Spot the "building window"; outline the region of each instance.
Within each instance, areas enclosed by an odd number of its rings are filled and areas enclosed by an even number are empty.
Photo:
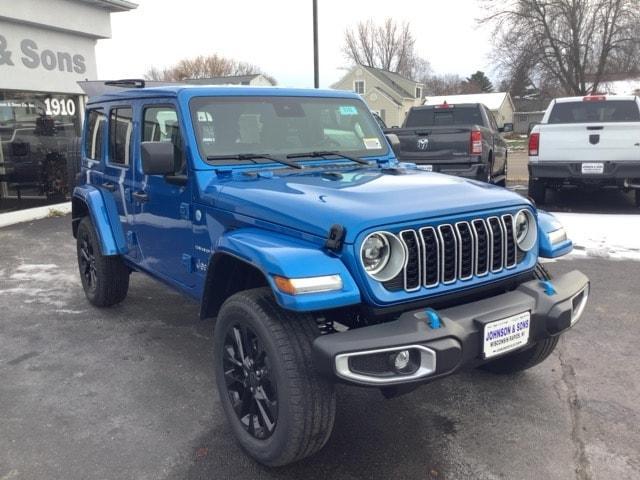
[[[61,202],[69,199],[74,184],[80,128],[80,102],[78,96],[54,93],[0,90],[0,211],[14,210]]]
[[[110,163],[125,166],[130,165],[131,142],[133,126],[132,119],[132,108],[118,108],[111,111],[109,123],[109,159]]]
[[[417,86],[415,90],[415,97],[418,99],[422,98],[422,88],[418,86]]]
[[[356,80],[354,83],[354,91],[360,95],[364,95],[365,93],[365,81],[363,80]]]
[[[100,161],[102,159],[103,137],[103,126],[106,122],[106,118],[102,112],[98,110],[92,110],[88,112],[87,123],[87,133],[85,139],[85,148],[86,156],[88,159]]]

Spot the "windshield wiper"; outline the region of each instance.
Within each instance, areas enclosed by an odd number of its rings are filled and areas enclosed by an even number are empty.
[[[331,156],[337,156],[364,165],[369,165],[369,162],[359,157],[350,156],[336,151],[311,151],[313,152],[299,153],[294,153],[286,155],[286,158],[300,158],[309,157],[313,158]]]
[[[211,161],[222,160],[244,160],[253,161],[253,163],[259,163],[254,161],[257,159],[265,159],[280,163],[288,166],[292,168],[300,169],[304,168],[302,166],[294,162],[288,161],[287,159],[273,156],[269,154],[263,154],[246,153],[242,154],[216,155],[207,156],[207,160]]]

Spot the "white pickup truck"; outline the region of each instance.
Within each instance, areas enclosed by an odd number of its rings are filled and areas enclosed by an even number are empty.
[[[640,207],[640,99],[634,96],[589,95],[591,96],[559,98],[552,101],[546,111],[541,123],[532,128],[529,138],[529,195],[536,203],[544,203],[547,189],[558,189],[569,186],[591,189],[610,187],[635,191],[636,206]]]

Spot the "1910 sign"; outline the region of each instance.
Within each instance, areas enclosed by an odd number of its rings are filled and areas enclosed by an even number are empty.
[[[71,73],[84,74],[86,71],[86,61],[84,56],[79,54],[73,54],[63,51],[55,51],[48,49],[40,50],[38,45],[34,40],[26,38],[20,42],[20,58],[14,57],[14,52],[4,36],[0,35],[0,66],[15,66],[15,62],[19,61],[27,68],[32,69],[36,69],[40,67],[50,71],[57,70]]]

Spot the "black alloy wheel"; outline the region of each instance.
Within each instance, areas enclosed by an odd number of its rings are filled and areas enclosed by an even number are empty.
[[[223,365],[225,382],[229,399],[238,418],[246,431],[252,436],[257,439],[263,440],[271,436],[275,429],[278,415],[278,401],[276,385],[272,382],[270,360],[260,339],[250,327],[245,325],[235,324],[226,333],[224,341]]]
[[[320,333],[313,315],[285,310],[278,305],[270,288],[263,287],[239,292],[226,299],[216,318],[214,340],[215,377],[221,404],[232,431],[242,448],[257,461],[267,466],[280,466],[300,460],[319,451],[329,439],[335,418],[336,400],[333,384],[315,370],[312,342]]]
[[[84,281],[84,285],[87,290],[92,293],[96,290],[97,279],[96,262],[95,254],[88,230],[84,230],[80,232],[79,245],[79,254],[80,271]]]
[[[126,297],[128,289],[130,270],[124,263],[122,257],[118,255],[104,255],[101,250],[100,243],[97,233],[89,217],[83,217],[78,224],[76,244],[78,267],[82,285],[87,299],[94,305],[100,307],[106,307],[114,305],[122,301]]]

